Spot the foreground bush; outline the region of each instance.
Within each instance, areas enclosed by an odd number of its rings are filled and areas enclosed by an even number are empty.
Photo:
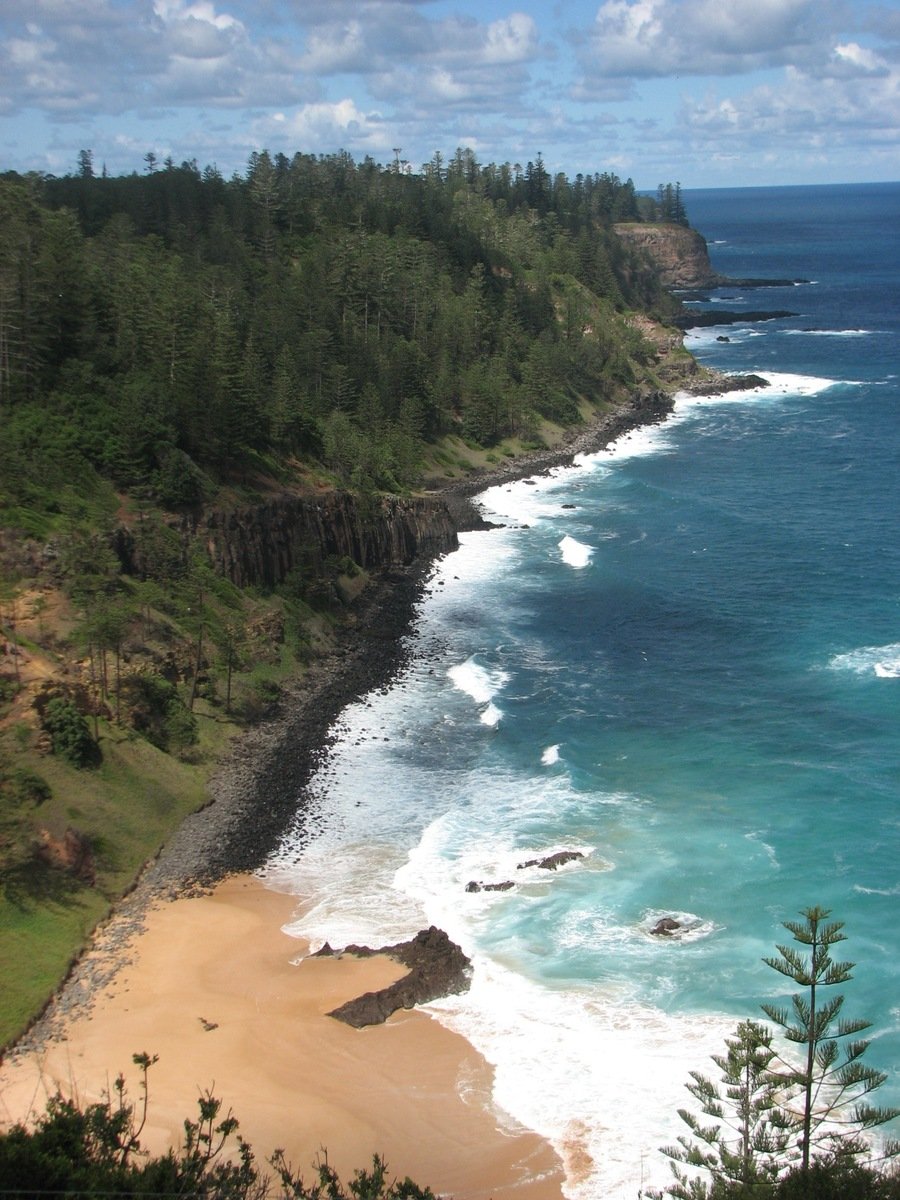
[[[49,1195],[102,1195],[110,1200],[118,1197],[175,1196],[220,1200],[436,1200],[429,1188],[422,1189],[409,1180],[388,1181],[385,1161],[374,1155],[372,1170],[358,1170],[346,1187],[325,1159],[315,1165],[315,1181],[308,1186],[277,1149],[270,1158],[273,1176],[260,1168],[249,1145],[238,1134],[238,1121],[230,1111],[222,1115],[221,1101],[207,1093],[199,1099],[197,1120],[185,1119],[183,1144],[179,1149],[154,1158],[141,1148],[140,1137],[147,1119],[148,1099],[147,1075],[156,1058],[143,1054],[134,1056],[134,1063],[142,1069],[139,1104],[129,1103],[122,1075],[115,1082],[112,1096],[83,1108],[57,1093],[32,1129],[19,1124],[0,1136],[0,1194],[7,1200],[41,1200]]]

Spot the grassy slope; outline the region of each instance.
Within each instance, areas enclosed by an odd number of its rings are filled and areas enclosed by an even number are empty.
[[[32,747],[15,755],[17,764],[39,773],[52,788],[53,795],[37,811],[40,826],[59,836],[73,826],[92,842],[96,860],[96,884],[90,887],[67,873],[36,863],[0,895],[0,961],[4,988],[0,997],[0,1045],[6,1044],[30,1021],[65,974],[73,958],[114,901],[130,886],[143,864],[156,853],[184,817],[206,802],[206,777],[236,727],[223,721],[200,719],[201,737],[189,763],[162,752],[140,737],[109,726],[101,726],[102,763],[96,769],[78,770],[54,755],[39,754]]]

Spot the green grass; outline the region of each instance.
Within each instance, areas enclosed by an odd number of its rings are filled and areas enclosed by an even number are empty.
[[[236,727],[217,713],[215,719],[201,719],[199,743],[189,763],[163,753],[138,736],[112,728],[102,730],[103,763],[96,769],[77,770],[56,757],[28,751],[17,755],[17,763],[38,772],[51,786],[54,795],[37,809],[37,822],[59,838],[70,825],[89,838],[95,847],[97,882],[93,888],[38,864],[18,874],[0,895],[0,1047],[16,1037],[40,1011],[99,922],[184,818],[205,803],[208,770],[222,752]]]
[[[0,1046],[5,1045],[23,1030],[38,1013],[66,973],[75,953],[108,910],[108,901],[96,889],[80,886],[55,899],[16,903],[4,896],[0,900],[0,967],[2,971],[3,985],[0,1001]]]

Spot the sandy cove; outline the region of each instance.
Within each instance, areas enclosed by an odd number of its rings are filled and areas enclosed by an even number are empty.
[[[322,1147],[342,1176],[370,1164],[374,1152],[386,1157],[390,1173],[460,1200],[513,1196],[529,1200],[560,1200],[563,1168],[550,1144],[493,1109],[491,1067],[466,1041],[420,1011],[396,1013],[385,1025],[356,1031],[324,1015],[342,1002],[390,983],[406,970],[387,958],[302,959],[307,945],[281,931],[295,915],[296,899],[273,892],[247,872],[262,866],[294,812],[305,805],[307,781],[329,752],[333,722],[346,704],[391,680],[406,658],[404,635],[429,573],[425,563],[385,573],[356,604],[355,621],[338,637],[336,648],[285,689],[280,715],[240,737],[209,783],[212,803],[186,820],[95,936],[41,1016],[0,1063],[0,1126],[24,1119],[59,1088],[88,1103],[101,1097],[121,1071],[137,1097],[134,1052],[160,1055],[150,1075],[151,1122],[143,1141],[153,1151],[180,1142],[184,1117],[195,1117],[197,1096],[209,1089],[231,1107],[261,1162],[278,1147],[308,1179]],[[667,396],[634,397],[560,446],[440,489],[463,527],[478,527],[481,517],[467,499],[481,489],[570,462],[576,453],[598,450],[632,427],[664,420],[672,405]],[[696,380],[696,390],[722,386],[707,371]],[[579,1175],[578,1149],[574,1146],[568,1172]]]
[[[209,1089],[240,1120],[240,1131],[261,1162],[278,1147],[309,1182],[313,1163],[322,1150],[343,1177],[370,1163],[375,1152],[387,1159],[390,1177],[406,1177],[459,1200],[506,1196],[532,1200],[560,1200],[562,1172],[558,1157],[542,1138],[513,1124],[491,1108],[492,1071],[468,1042],[420,1011],[398,1012],[384,1025],[355,1030],[324,1014],[344,1001],[385,986],[406,973],[406,968],[388,958],[303,958],[307,944],[282,932],[294,913],[297,899],[268,890],[255,876],[228,877],[209,894],[159,902],[148,911],[112,981],[94,994],[90,1010],[67,1017],[56,1037],[0,1066],[0,1120],[7,1125],[42,1107],[57,1088],[88,1103],[100,1098],[121,1071],[136,1100],[138,1076],[131,1055],[143,1051],[160,1056],[149,1077],[150,1117],[142,1142],[154,1152],[181,1141],[184,1117],[195,1117],[197,1096]]]

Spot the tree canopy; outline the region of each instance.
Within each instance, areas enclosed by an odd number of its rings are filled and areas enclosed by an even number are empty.
[[[0,175],[0,417],[4,427],[1,507],[53,505],[76,478],[82,491],[106,481],[173,508],[199,503],[220,482],[272,460],[299,459],[321,463],[340,483],[394,490],[414,481],[423,442],[453,431],[486,446],[506,435],[528,436],[540,419],[573,420],[578,395],[604,396],[629,383],[646,349],[618,316],[631,307],[671,313],[673,303],[650,270],[615,238],[612,223],[641,215],[633,184],[610,173],[550,177],[540,156],[526,165],[481,165],[468,149],[447,160],[436,154],[419,174],[346,155],[251,155],[245,174],[226,180],[211,166],[149,162],[146,173],[112,178],[96,172],[89,151],[69,177]]]

